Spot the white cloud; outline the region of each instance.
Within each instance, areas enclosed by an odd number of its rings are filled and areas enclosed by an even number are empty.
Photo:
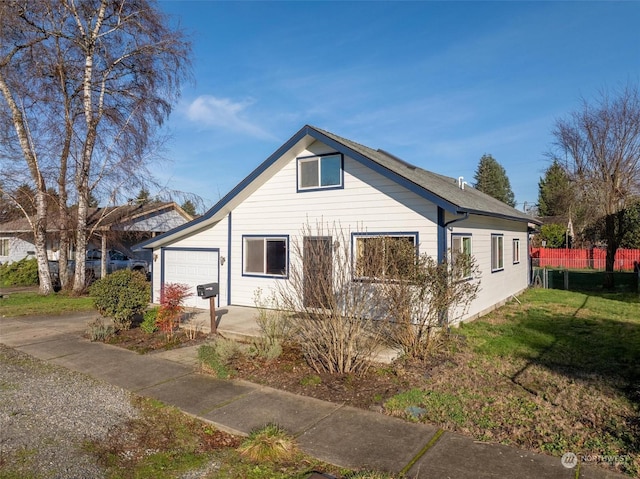
[[[227,98],[219,98],[209,95],[202,95],[197,98],[188,105],[186,111],[186,115],[189,120],[198,124],[207,129],[215,129],[219,128],[225,130],[243,134],[247,134],[253,137],[268,140],[273,140],[277,138],[256,124],[245,118],[244,115],[249,107],[255,103],[253,100],[245,100],[240,102],[236,102]]]

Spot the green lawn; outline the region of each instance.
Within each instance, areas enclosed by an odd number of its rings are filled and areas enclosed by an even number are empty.
[[[475,351],[490,357],[521,358],[552,368],[564,368],[579,374],[594,374],[615,377],[629,381],[639,380],[640,356],[640,296],[632,294],[590,294],[553,290],[532,289],[521,298],[522,305],[514,303],[479,321],[465,324],[461,330]]]
[[[640,297],[636,294],[579,293],[557,290],[531,289],[514,301],[484,317],[453,330],[454,353],[430,374],[426,384],[390,399],[384,404],[387,412],[412,420],[418,420],[475,437],[479,440],[503,443],[559,456],[567,452],[590,457],[616,456],[619,460],[608,467],[635,477],[640,473]],[[422,414],[415,418],[416,409]]]
[[[0,317],[9,317],[46,314],[55,315],[67,312],[90,311],[94,310],[93,302],[92,298],[85,296],[76,297],[61,293],[57,293],[46,296],[43,296],[33,292],[18,292],[9,294],[0,299]]]

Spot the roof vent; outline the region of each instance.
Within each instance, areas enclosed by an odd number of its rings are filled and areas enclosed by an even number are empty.
[[[465,189],[465,185],[469,184],[465,181],[463,176],[459,176],[461,177],[458,177],[458,187],[463,190]]]
[[[384,150],[380,149],[377,150],[377,151],[398,162],[408,168],[412,170],[416,170],[416,166],[409,163],[390,153]]]

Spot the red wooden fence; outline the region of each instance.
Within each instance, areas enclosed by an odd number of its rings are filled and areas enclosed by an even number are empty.
[[[533,266],[546,267],[558,267],[572,269],[588,269],[605,270],[605,266],[606,250],[597,248],[587,249],[541,248],[531,248],[530,252]],[[616,253],[614,270],[623,271],[633,271],[634,267],[634,262],[640,262],[640,249],[618,249]]]

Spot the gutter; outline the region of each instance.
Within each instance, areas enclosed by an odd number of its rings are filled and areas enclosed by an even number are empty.
[[[464,216],[456,218],[455,218],[447,222],[445,222],[443,226],[446,228],[447,227],[451,224],[468,219],[469,215],[469,212],[465,211],[466,212],[456,212],[456,214],[461,214]]]

